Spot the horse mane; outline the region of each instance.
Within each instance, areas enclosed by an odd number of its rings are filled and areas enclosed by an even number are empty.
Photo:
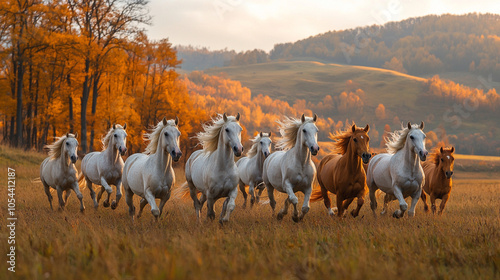
[[[59,158],[60,156],[61,158],[61,152],[63,144],[68,137],[66,136],[68,135],[70,139],[71,138],[75,138],[75,135],[73,134],[68,134],[60,137],[56,137],[54,142],[51,144],[45,146],[44,148],[48,149],[49,150],[48,154],[50,158],[54,160]]]
[[[166,125],[163,124],[163,121],[161,121],[152,129],[150,133],[146,133],[143,137],[144,141],[149,141],[149,143],[146,148],[144,153],[148,155],[150,155],[156,153],[157,149],[158,142],[160,138],[161,131],[166,127],[168,126],[172,126],[176,127],[175,120],[171,119],[173,120],[168,120]]]
[[[352,129],[350,128],[344,131],[340,130],[335,132],[335,134],[331,133],[330,133],[329,137],[330,139],[335,141],[333,144],[333,153],[346,154],[350,139],[353,134]],[[356,130],[363,130],[362,126],[361,128],[356,128]]]
[[[214,152],[217,148],[219,140],[220,131],[225,124],[231,122],[238,122],[234,116],[227,116],[227,122],[225,122],[222,114],[217,114],[217,117],[214,119],[212,119],[212,124],[203,124],[202,127],[205,131],[197,133],[196,137],[199,141],[203,148],[203,152],[209,153]]]
[[[113,134],[116,129],[124,129],[122,125],[116,124],[115,126],[115,130],[113,127],[110,128],[108,132],[103,138],[101,141],[103,145],[103,149],[104,151],[107,147],[110,141],[111,135]]]
[[[402,129],[401,130],[397,130],[393,132],[389,132],[387,137],[384,138],[386,142],[386,146],[388,153],[393,154],[400,150],[404,147],[408,134],[411,130],[402,125]],[[411,129],[419,129],[419,125],[417,124],[413,124]]]
[[[277,121],[282,138],[276,143],[276,148],[282,150],[287,150],[293,148],[295,145],[298,134],[299,129],[303,123],[300,119],[291,118],[286,116],[285,119],[281,121]],[[305,123],[313,123],[313,118],[311,117],[305,117]]]
[[[250,158],[254,157],[257,153],[258,149],[258,144],[259,146],[260,140],[264,137],[269,137],[269,133],[262,133],[262,138],[260,132],[253,140],[252,138],[252,143],[253,143],[250,149],[247,153],[247,157]]]

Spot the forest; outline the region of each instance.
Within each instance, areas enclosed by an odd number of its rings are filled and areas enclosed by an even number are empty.
[[[186,157],[196,148],[195,133],[217,113],[242,114],[243,136],[244,143],[259,131],[271,131],[278,135],[275,121],[285,115],[294,116],[318,114],[319,141],[327,141],[330,132],[344,128],[352,122],[372,118],[380,124],[370,130],[373,147],[383,146],[384,131],[398,128],[400,124],[399,116],[387,112],[384,104],[375,104],[376,109],[366,111],[363,88],[347,79],[344,91],[328,94],[318,103],[299,98],[291,103],[253,92],[238,81],[231,80],[222,74],[216,76],[197,71],[186,74],[178,73],[184,62],[178,58],[178,52],[197,54],[197,49],[192,47],[174,48],[168,39],[152,40],[145,33],[145,26],[150,23],[146,0],[108,1],[104,0],[12,1],[0,2],[0,59],[2,63],[0,74],[0,128],[3,143],[32,150],[41,150],[56,137],[69,132],[78,132],[81,154],[101,149],[101,138],[113,123],[127,123],[129,153],[144,151],[143,134],[165,116],[169,118],[180,117],[181,146]],[[331,32],[292,44],[276,45],[270,56],[259,50],[236,53],[227,50],[217,53],[207,64],[231,57],[229,65],[266,62],[270,59],[286,58],[292,55],[317,54],[320,48],[311,46],[331,42],[359,31],[350,30],[345,33]],[[496,90],[482,91],[441,80],[437,76],[428,80],[426,95],[437,100],[462,100],[473,97],[484,110],[494,111],[500,102]],[[381,27],[382,40],[377,43],[392,48],[402,44],[399,37],[404,35],[421,37],[431,24],[447,27],[445,17],[439,18],[414,19]],[[493,32],[498,29],[494,26],[483,26],[490,34],[479,39],[471,35],[464,37],[448,27],[441,38],[462,39],[473,42],[471,48],[483,49],[485,45],[492,46],[478,55],[476,71],[488,71],[499,66],[493,64],[498,58],[489,57],[498,49]],[[481,135],[463,136],[458,151],[464,153],[484,153],[496,149],[500,153],[498,141],[491,141]],[[474,26],[491,22],[492,15],[467,15],[459,20],[480,19]],[[436,137],[429,137],[429,146],[449,139],[443,127]],[[402,66],[410,73],[417,71],[403,57],[415,57],[401,51]],[[475,27],[466,27],[462,24],[454,24],[467,32],[473,32]],[[375,65],[383,64],[390,58],[377,54],[381,59]],[[434,57],[447,65],[446,56],[438,55]],[[465,57],[473,60],[477,57],[467,55],[468,46],[464,45]],[[486,143],[482,148],[473,148],[476,142]],[[338,57],[327,53],[325,59]],[[394,37],[389,45],[387,41],[390,36]]]

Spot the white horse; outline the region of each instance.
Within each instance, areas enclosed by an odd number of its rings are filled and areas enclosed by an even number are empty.
[[[288,198],[285,200],[284,207],[277,215],[279,221],[287,214],[290,203],[294,205],[294,213],[292,217],[293,221],[298,222],[309,210],[309,202],[312,190],[312,182],[316,175],[316,169],[311,157],[317,154],[320,148],[317,143],[317,137],[318,129],[314,123],[317,119],[317,114],[312,118],[302,115],[301,120],[290,118],[286,118],[283,122],[279,122],[282,139],[279,140],[276,146],[283,151],[278,151],[269,156],[264,162],[263,175],[263,179],[267,189],[271,207],[274,211],[276,203],[274,196],[274,189],[287,194]],[[294,193],[299,191],[304,193],[304,200],[300,215],[298,215],[297,207],[298,199]]]
[[[77,155],[78,141],[76,140],[77,134],[74,135],[69,133],[64,136],[56,139],[56,141],[50,145],[46,146],[49,150],[49,157],[42,162],[40,169],[40,179],[44,186],[51,208],[52,210],[52,196],[50,192],[50,187],[56,189],[59,201],[60,208],[63,210],[66,203],[62,196],[63,191],[66,191],[67,195],[72,189],[76,194],[80,202],[80,211],[84,212],[83,197],[79,189],[77,174],[77,170],[75,164],[78,158]]]
[[[270,154],[270,147],[272,143],[271,138],[271,133],[265,133],[261,132],[252,140],[253,144],[246,156],[238,160],[236,164],[238,169],[239,181],[239,186],[244,198],[244,202],[243,207],[246,208],[247,196],[245,186],[248,185],[251,197],[250,201],[252,207],[255,202],[259,203],[259,198],[265,187],[262,180],[263,165],[264,161]],[[254,191],[256,187],[259,192],[255,198]]]
[[[175,174],[172,165],[172,160],[177,162],[182,155],[179,146],[179,139],[181,134],[178,128],[179,119],[176,116],[175,120],[167,120],[165,118],[157,124],[151,132],[145,135],[145,140],[150,141],[144,153],[137,153],[132,155],[126,160],[122,178],[127,203],[129,207],[129,213],[132,218],[135,214],[135,207],[133,204],[133,194],[137,195],[141,197],[138,219],[142,214],[143,209],[148,202],[151,207],[151,211],[156,220],[162,213],[163,207],[170,197],[171,191],[175,181]],[[161,199],[159,207],[158,208],[155,199]]]
[[[367,183],[370,195],[371,207],[374,214],[377,207],[377,202],[375,196],[375,191],[379,189],[386,193],[384,200],[384,208],[381,214],[385,214],[388,202],[395,199],[399,200],[400,208],[393,213],[393,217],[398,218],[403,217],[404,213],[408,208],[405,198],[409,196],[412,198],[411,205],[408,213],[411,217],[415,215],[415,207],[421,195],[423,185],[424,185],[425,176],[421,165],[421,161],[425,161],[428,153],[425,147],[425,135],[423,131],[424,125],[422,121],[420,125],[412,125],[409,121],[407,127],[390,134],[390,138],[386,139],[386,145],[389,153],[379,154],[373,157],[368,165],[367,176]]]
[[[112,191],[111,185],[116,186],[116,200],[112,202],[111,207],[113,209],[117,208],[119,200],[122,196],[121,189],[121,177],[124,164],[122,157],[127,150],[126,145],[126,140],[127,134],[125,130],[127,125],[122,126],[114,124],[107,134],[102,140],[103,148],[103,152],[93,152],[85,155],[82,161],[81,168],[82,172],[79,179],[82,183],[84,178],[89,189],[91,197],[94,203],[94,208],[97,209],[99,201],[105,189],[108,194],[108,198],[102,203],[105,208],[110,206],[109,202]],[[93,184],[102,186],[96,201],[96,196],[93,188]]]
[[[213,125],[203,125],[204,131],[197,134],[198,139],[202,145],[204,149],[193,152],[186,163],[185,172],[187,183],[183,188],[189,188],[190,195],[193,200],[196,214],[199,221],[201,208],[206,200],[207,202],[207,217],[211,219],[215,219],[214,205],[217,200],[222,197],[227,197],[224,203],[219,222],[221,223],[229,221],[230,214],[235,209],[235,199],[237,195],[238,177],[237,168],[234,160],[234,156],[240,157],[244,149],[241,143],[241,134],[242,128],[239,124],[240,114],[235,117],[224,114],[213,120]],[[197,192],[201,192],[201,202],[197,196]]]

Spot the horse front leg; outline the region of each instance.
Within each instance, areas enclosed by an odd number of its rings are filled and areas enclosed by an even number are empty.
[[[384,197],[383,210],[382,208],[381,215],[385,215],[387,212],[389,203],[393,200],[396,199],[395,197],[389,194],[385,194]]]
[[[228,222],[231,214],[235,207],[235,200],[237,196],[237,192],[238,194],[237,188],[234,188],[229,194],[229,196],[224,203],[225,204],[223,208],[224,208],[224,215],[223,219],[221,215],[221,218],[220,223]]]
[[[429,207],[427,203],[427,197],[424,190],[422,190],[421,195],[421,200],[423,201],[424,205],[424,211],[427,212],[429,211]]]
[[[151,207],[151,212],[157,222],[160,212],[157,206],[155,199],[155,197],[149,188],[148,187],[145,191],[145,198],[150,205]]]
[[[449,198],[450,194],[448,193],[444,195],[443,196],[440,204],[440,208],[438,213],[440,216],[443,212],[446,204]]]
[[[299,220],[302,220],[307,213],[308,213],[310,209],[310,204],[309,206],[310,201],[310,197],[312,193],[312,185],[311,187],[306,189],[303,193],[304,193],[304,199],[301,211],[299,215]]]
[[[116,209],[121,198],[122,197],[121,188],[122,182],[121,184],[121,179],[118,179],[118,180],[115,185],[116,187],[116,200],[111,203],[111,209]]]
[[[409,211],[408,212],[409,217],[414,217],[415,215],[415,211],[416,205],[421,197],[422,189],[421,187],[412,197],[412,199]]]
[[[403,217],[405,212],[408,208],[408,205],[404,199],[404,197],[400,189],[397,185],[394,185],[393,191],[396,198],[399,201],[400,209],[396,210],[393,214],[393,217],[398,218],[399,218]],[[420,197],[420,192],[419,195]]]
[[[371,187],[369,188],[370,206],[372,211],[375,218],[377,216],[376,214],[377,204],[375,192],[376,192],[376,188]]]
[[[67,190],[65,191],[65,195],[64,200],[66,205],[68,202],[68,200],[71,194],[71,190]]]
[[[140,201],[140,205],[139,212],[137,216],[137,218],[139,218],[143,215],[142,214],[144,208],[148,203],[148,201],[144,198],[143,197]],[[134,209],[135,211],[135,208]]]
[[[80,191],[79,187],[78,182],[74,182],[72,188],[75,193],[76,193],[78,200],[79,198],[80,204],[80,210],[82,213],[85,209],[83,202],[83,196],[81,192]]]
[[[284,203],[284,207],[278,212],[277,217],[278,220],[282,220],[284,216],[288,213],[288,209],[290,204],[290,202],[289,198],[286,198]]]
[[[159,207],[160,213],[160,217],[162,214],[163,208],[166,203],[169,199],[171,194],[171,189],[172,188],[168,187],[167,186],[168,190],[162,199],[161,199]]]
[[[298,213],[297,209],[298,199],[293,191],[293,187],[289,180],[287,179],[286,179],[283,185],[285,190],[288,195],[288,198],[290,202],[294,207],[294,212],[292,218],[292,219],[294,222],[298,222],[299,220]]]
[[[112,189],[107,182],[104,177],[101,177],[101,184],[104,189],[105,189],[108,194],[107,199],[103,202],[103,206],[107,208],[108,207],[110,206],[110,196],[112,192]],[[101,188],[101,192],[100,195],[102,195],[103,190]]]
[[[214,206],[215,200],[211,194],[210,195],[210,191],[207,196],[207,218],[211,220],[213,220],[215,219],[215,215]]]
[[[257,187],[258,191],[256,197],[256,203],[259,203],[260,202],[260,198],[265,187]],[[259,185],[259,186],[264,184],[262,181]]]
[[[251,181],[249,184],[249,192],[251,197],[250,200],[251,206],[252,208],[255,202],[255,189],[254,185],[255,187],[254,181]]]
[[[430,197],[430,199],[432,212],[434,215],[436,211],[436,198],[435,194],[431,192]]]

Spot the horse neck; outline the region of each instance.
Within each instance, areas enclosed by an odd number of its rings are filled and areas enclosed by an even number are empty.
[[[114,144],[114,143],[113,139],[110,139],[104,153],[110,160],[110,161],[114,163],[114,162],[118,161],[119,157],[118,149],[116,149],[116,147]]]
[[[295,145],[289,152],[294,154],[297,159],[304,165],[310,162],[311,160],[311,153],[309,148],[302,144],[302,134],[298,134]]]
[[[63,152],[61,152],[61,155],[58,160],[60,161],[60,165],[63,171],[67,171],[69,168],[71,164],[71,162],[69,158],[66,153],[65,154],[63,150]]]
[[[354,147],[355,146],[350,143],[349,142],[348,147],[346,153],[343,155],[339,161],[343,163],[341,166],[344,166],[349,169],[350,173],[350,174],[354,174],[358,171],[361,170],[362,164],[361,160],[358,156]]]
[[[255,160],[257,167],[257,171],[258,169],[261,174],[263,170],[263,163],[265,160],[265,158],[260,148],[257,149],[257,154],[255,156]]]
[[[217,149],[212,153],[217,153],[216,156],[217,166],[222,168],[224,169],[232,164],[234,165],[234,155],[231,147],[230,147],[224,143],[223,138],[223,132],[221,131],[219,136]]]
[[[420,166],[420,160],[419,158],[414,151],[414,150],[408,142],[409,142],[408,137],[405,144],[405,145],[403,149],[404,153],[404,160],[403,165],[405,166],[412,167],[412,171],[413,170],[417,167]]]
[[[157,148],[155,154],[152,156],[156,165],[157,169],[165,173],[169,171],[169,167],[171,167],[172,163],[172,158],[170,154],[171,153],[166,152],[162,147],[161,141],[163,141],[164,140],[160,139],[157,144]]]

